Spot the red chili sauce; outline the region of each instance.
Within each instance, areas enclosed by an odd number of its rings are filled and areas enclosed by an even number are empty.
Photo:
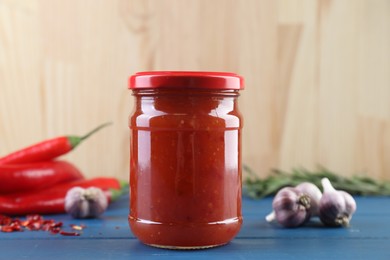
[[[135,98],[135,111],[128,121],[131,129],[130,182],[130,205],[129,224],[134,235],[145,244],[169,248],[204,248],[226,244],[237,234],[242,224],[241,205],[241,138],[242,118],[237,106],[238,90],[243,87],[239,84],[236,89],[214,88],[217,84],[208,88],[207,81],[208,73],[200,73],[204,82],[196,82],[197,74],[183,75],[178,72],[172,72],[171,78],[179,74],[180,87],[170,83],[137,88],[137,81],[131,84]],[[148,75],[152,78],[162,74],[150,72]],[[234,74],[227,74],[233,77],[239,77]],[[225,78],[227,73],[220,76]]]

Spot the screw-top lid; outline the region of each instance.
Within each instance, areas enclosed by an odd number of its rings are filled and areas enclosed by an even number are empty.
[[[164,88],[193,88],[210,89],[233,90],[239,90],[244,89],[244,78],[234,73],[222,72],[209,72],[187,71],[148,71],[146,72],[139,72],[129,78],[129,88],[132,89]]]

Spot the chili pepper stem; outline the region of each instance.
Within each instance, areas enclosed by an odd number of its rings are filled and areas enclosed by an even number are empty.
[[[108,122],[103,124],[102,124],[92,130],[83,136],[69,136],[67,137],[71,145],[72,149],[73,149],[77,146],[84,140],[88,138],[95,133],[101,129],[107,126],[112,124],[112,122]]]
[[[115,201],[115,200],[119,199],[119,197],[123,195],[125,191],[125,190],[129,185],[128,181],[118,180],[120,187],[120,189],[111,189],[109,190],[111,194],[111,201]]]
[[[129,183],[126,181],[122,180],[118,180],[120,185],[120,188],[121,190],[125,188],[129,187]]]
[[[112,201],[116,201],[123,193],[123,191],[121,190],[113,189],[109,189],[109,190],[111,194],[110,200]]]

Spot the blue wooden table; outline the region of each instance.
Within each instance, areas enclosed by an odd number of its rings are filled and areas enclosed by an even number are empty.
[[[127,221],[128,207],[128,197],[124,196],[118,201],[113,203],[101,219],[85,220],[75,220],[66,215],[48,216],[49,218],[64,222],[64,227],[73,224],[85,224],[86,227],[80,237],[70,237],[55,235],[42,231],[31,231],[8,233],[0,233],[0,259],[180,259],[184,258],[199,259],[324,259],[390,259],[390,198],[369,198],[363,197],[357,198],[358,209],[352,220],[350,228],[325,228],[320,224],[318,219],[313,220],[308,226],[294,229],[285,229],[275,225],[271,225],[265,221],[264,217],[271,209],[271,199],[256,200],[244,199],[243,204],[244,225],[240,233],[232,242],[225,246],[211,249],[195,251],[176,251],[153,248],[141,244],[130,232]]]

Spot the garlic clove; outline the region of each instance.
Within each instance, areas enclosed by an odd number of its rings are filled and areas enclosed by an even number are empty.
[[[345,191],[341,191],[335,190],[328,179],[326,178],[321,180],[324,190],[323,196],[320,201],[319,210],[319,215],[321,220],[325,225],[332,226],[348,226],[353,214],[356,210],[356,203],[352,196]]]
[[[310,198],[311,199],[310,204],[310,210],[311,216],[318,216],[319,212],[319,206],[320,200],[322,196],[322,192],[321,191],[317,186],[312,183],[308,182],[303,182],[296,186],[295,188],[302,192],[303,194],[307,194]]]
[[[274,216],[278,223],[285,227],[296,227],[301,225],[310,219],[310,198],[308,195],[304,194],[297,189],[292,187],[285,187],[280,190],[275,196],[272,204],[274,212]],[[268,217],[267,221],[272,221],[272,212]]]
[[[339,192],[343,195],[345,202],[346,211],[348,212],[352,212],[352,214],[357,210],[356,202],[352,196],[348,193],[344,191],[340,190]]]
[[[65,211],[75,218],[92,218],[100,216],[106,209],[108,205],[108,201],[104,193],[101,189],[95,187],[91,187],[86,189],[79,187],[74,187],[68,191],[65,200]]]

